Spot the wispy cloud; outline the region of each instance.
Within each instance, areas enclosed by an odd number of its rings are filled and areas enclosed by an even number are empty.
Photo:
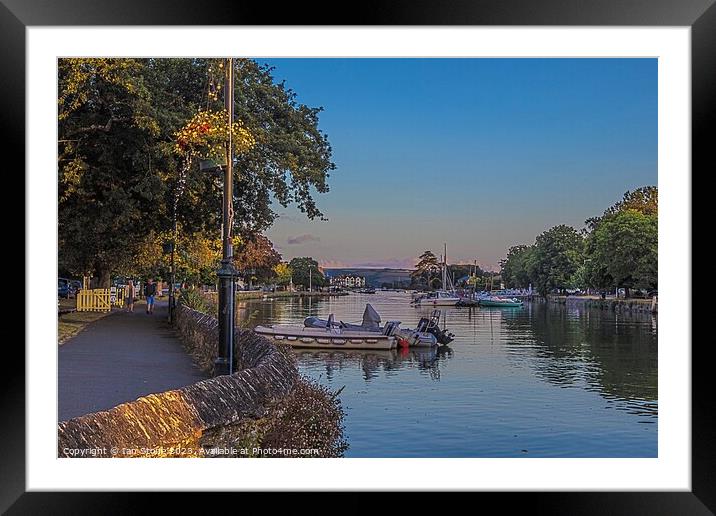
[[[314,235],[310,234],[303,234],[293,237],[288,237],[287,242],[289,245],[293,245],[300,244],[308,242],[319,242],[320,238]]]

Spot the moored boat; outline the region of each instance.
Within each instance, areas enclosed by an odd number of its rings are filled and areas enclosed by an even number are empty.
[[[255,332],[278,341],[287,343],[293,347],[313,348],[387,350],[395,348],[399,343],[404,346],[430,347],[451,341],[453,336],[445,330],[441,330],[437,324],[441,311],[435,310],[431,318],[421,318],[416,329],[400,328],[400,321],[388,321],[384,326],[380,326],[380,315],[367,303],[361,324],[353,324],[340,321],[336,322],[332,313],[327,320],[307,316],[303,325],[277,324],[264,326],[260,325],[254,328]]]
[[[511,299],[493,296],[486,298],[480,298],[478,301],[479,306],[486,307],[521,307],[523,304],[523,302],[515,298]]]
[[[381,350],[390,350],[397,346],[395,335],[386,335],[381,333],[352,330],[345,330],[341,328],[316,328],[294,325],[273,325],[269,326],[258,326],[253,330],[257,333],[280,342],[285,342],[293,347],[318,348],[366,349]]]

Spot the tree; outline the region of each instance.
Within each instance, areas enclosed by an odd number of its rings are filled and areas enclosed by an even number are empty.
[[[259,281],[265,282],[274,277],[274,268],[281,263],[281,255],[274,249],[271,241],[263,235],[258,235],[250,240],[242,240],[238,247],[234,250],[234,264],[239,271],[244,271],[247,278],[255,277]]]
[[[585,222],[589,230],[594,231],[603,218],[616,214],[622,211],[629,210],[636,211],[645,215],[658,215],[658,187],[654,186],[644,186],[632,191],[625,192],[622,199],[607,209],[601,217],[595,217],[588,219]]]
[[[630,247],[633,239],[629,237],[626,227],[630,226],[626,219],[630,219],[633,224],[646,223],[642,218],[637,223],[634,216],[620,217],[624,213],[641,214],[651,221],[648,225],[657,225],[658,209],[658,188],[654,186],[645,186],[632,191],[625,192],[622,199],[606,210],[602,216],[589,219],[586,222],[588,229],[585,250],[584,276],[589,286],[601,289],[609,289],[623,286],[627,293],[632,284],[640,283],[656,285],[656,256],[647,260],[649,264],[642,264],[644,269],[631,279],[624,275],[625,270],[620,270],[627,257],[621,255],[623,250]],[[612,240],[613,251],[607,251],[608,242],[604,236],[611,233],[607,238],[617,238],[616,232],[621,234],[618,240]],[[634,279],[642,273],[646,277],[654,277],[653,281]],[[644,236],[650,239],[655,229],[650,227]],[[623,225],[622,231],[616,231],[616,225]],[[601,224],[607,224],[604,230],[600,231]],[[612,253],[617,260],[613,261],[610,257]]]
[[[602,271],[605,278],[611,281],[611,287],[622,287],[626,289],[635,288],[656,288],[658,280],[658,219],[656,214],[647,214],[631,209],[626,209],[605,217],[590,236],[588,248],[593,269]]]
[[[59,59],[58,120],[59,266],[77,275],[92,271],[104,286],[146,237],[171,230],[174,202],[177,198],[177,221],[188,235],[217,231],[221,223],[222,184],[216,174],[199,173],[195,165],[187,174],[182,174],[182,158],[175,153],[176,135],[200,109],[217,112],[224,106],[218,94],[222,73],[217,59]],[[323,217],[315,202],[312,192],[327,193],[329,172],[336,168],[331,159],[332,151],[326,135],[317,128],[320,109],[297,103],[296,94],[282,83],[275,83],[269,68],[248,59],[235,60],[235,117],[257,141],[250,151],[236,156],[233,231],[245,238],[258,233],[270,226],[277,216],[271,208],[272,198],[284,207],[293,202],[310,218]]]
[[[194,285],[211,284],[216,283],[216,273],[221,255],[222,243],[217,231],[212,234],[189,234],[179,230],[175,256],[176,280]],[[157,232],[153,231],[132,245],[133,251],[125,256],[115,268],[117,274],[127,277],[139,276],[144,278],[152,276],[168,278],[171,258],[169,244],[173,241],[171,232]]]
[[[419,256],[415,270],[411,272],[410,276],[413,283],[420,284],[432,287],[432,281],[440,270],[440,265],[435,255],[431,251],[427,250]]]
[[[276,279],[276,284],[281,285],[287,285],[291,282],[293,271],[287,263],[282,262],[278,264],[274,267],[274,272]]]
[[[94,272],[103,286],[109,286],[111,272],[125,256],[132,241],[149,234],[164,210],[162,195],[165,188],[157,169],[151,166],[151,144],[159,133],[150,92],[141,78],[141,65],[134,59],[59,59],[58,64],[58,224],[59,266],[78,275]]]
[[[300,258],[294,258],[289,262],[289,266],[292,271],[293,283],[308,288],[309,284],[313,287],[321,287],[329,284],[318,267],[318,262],[309,257],[304,257]]]
[[[526,287],[531,283],[528,267],[527,266],[530,253],[534,252],[534,246],[518,245],[510,247],[506,258],[500,261],[501,271],[501,275],[507,288]]]
[[[527,254],[526,261],[529,276],[541,295],[546,296],[549,291],[555,288],[563,289],[569,287],[571,279],[579,266],[583,264],[583,253],[584,243],[583,238],[574,228],[564,225],[558,225],[543,233],[537,237],[533,250]]]

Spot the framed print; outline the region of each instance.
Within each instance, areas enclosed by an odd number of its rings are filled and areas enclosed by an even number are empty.
[[[152,3],[25,2],[2,0],[0,18],[5,50],[3,112],[10,148],[25,148],[28,300],[25,374],[9,382],[4,410],[14,426],[2,430],[7,447],[2,476],[2,509],[11,514],[34,513],[51,504],[58,512],[77,512],[77,503],[131,510],[129,502],[115,493],[72,495],[68,491],[521,491],[522,500],[559,514],[654,513],[710,514],[713,510],[714,436],[704,346],[692,346],[691,171],[706,168],[716,71],[716,8],[711,0],[680,2],[455,2],[450,9],[411,3],[373,4],[350,20],[329,19],[234,4]],[[215,461],[217,455],[265,460]],[[58,302],[47,289],[58,279]]]

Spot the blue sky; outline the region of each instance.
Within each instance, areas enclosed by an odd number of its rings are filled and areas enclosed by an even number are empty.
[[[408,266],[426,248],[440,255],[443,242],[447,242],[449,262],[473,262],[495,269],[511,244],[532,244],[536,235],[554,225],[565,223],[581,228],[585,219],[601,213],[627,190],[657,183],[657,59],[588,59],[256,59],[275,67],[273,75],[297,92],[299,102],[324,108],[319,127],[329,136],[337,168],[328,180],[332,191],[316,197],[329,222],[309,221],[295,209],[276,208],[283,215],[267,233],[286,260],[296,256],[312,256],[327,266]]]

